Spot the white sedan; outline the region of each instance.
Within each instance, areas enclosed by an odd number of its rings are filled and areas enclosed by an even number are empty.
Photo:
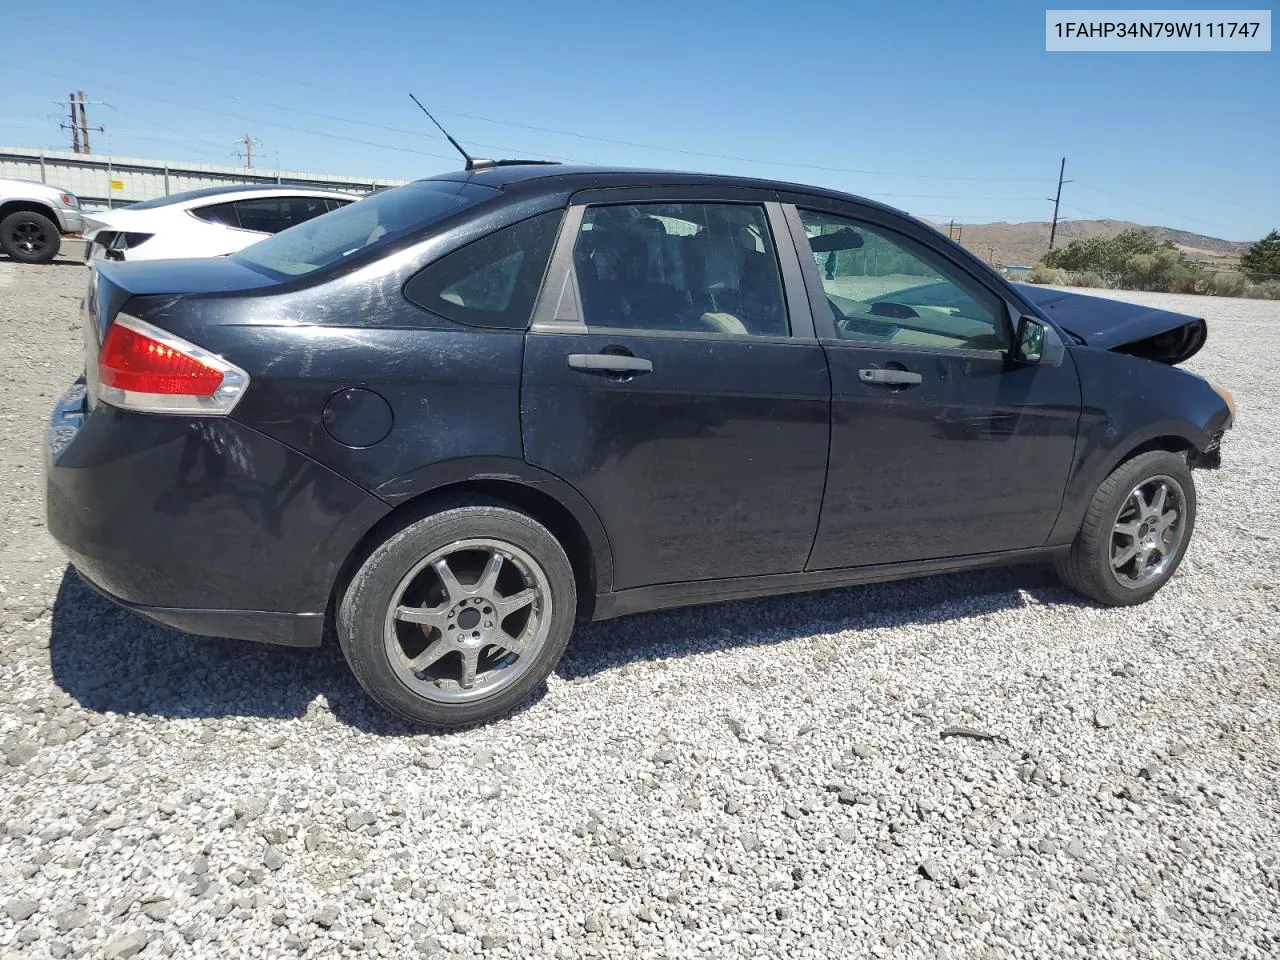
[[[359,199],[358,195],[327,190],[266,184],[253,186],[216,187],[175,194],[111,210],[84,213],[87,262],[99,258],[118,260],[149,260],[191,257],[215,257],[230,254],[292,226],[297,225]]]

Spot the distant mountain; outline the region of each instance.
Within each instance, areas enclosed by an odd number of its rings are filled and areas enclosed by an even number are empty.
[[[1237,260],[1250,244],[1221,239],[1165,227],[1143,225],[1127,221],[1107,220],[1063,220],[1058,223],[1055,246],[1062,246],[1074,239],[1109,238],[1129,229],[1143,229],[1149,231],[1159,240],[1173,242],[1193,261],[1207,264],[1225,266]],[[962,245],[990,262],[1033,265],[1047,253],[1051,223],[1047,222],[998,223],[956,225],[955,231]],[[945,234],[948,224],[935,224]]]

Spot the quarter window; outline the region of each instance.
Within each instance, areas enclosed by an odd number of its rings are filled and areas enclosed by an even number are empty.
[[[404,296],[419,307],[469,325],[523,329],[528,325],[563,211],[555,210],[520,222],[494,232],[444,256],[419,272],[405,285]]]
[[[236,208],[236,204],[229,202],[196,208],[190,211],[192,215],[201,220],[208,223],[233,227],[239,227],[240,223]],[[142,205],[133,205],[137,207]]]
[[[817,265],[839,339],[956,349],[1002,350],[1008,345],[1003,304],[999,298],[924,247],[892,231],[857,220],[822,212],[799,210],[800,216]]]
[[[703,203],[657,203],[647,204],[591,206],[584,213],[581,230],[575,244],[574,261],[585,323],[590,327],[719,334],[786,337],[790,330],[777,259],[764,208],[758,205]]]

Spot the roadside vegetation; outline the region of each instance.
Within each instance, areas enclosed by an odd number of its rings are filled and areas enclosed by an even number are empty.
[[[1158,241],[1148,230],[1131,229],[1110,238],[1095,238],[1074,241],[1049,253],[1029,274],[1030,282],[1043,284],[1280,300],[1280,233],[1274,230],[1252,246],[1241,258],[1238,270],[1218,270],[1190,262],[1172,243]]]

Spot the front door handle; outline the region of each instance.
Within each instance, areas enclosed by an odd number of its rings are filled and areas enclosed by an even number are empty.
[[[859,369],[859,378],[863,383],[893,385],[917,385],[921,383],[923,378],[920,374],[904,370],[886,369]]]
[[[653,372],[653,365],[650,360],[633,356],[612,354],[569,354],[567,360],[570,368],[592,373],[634,375]]]

